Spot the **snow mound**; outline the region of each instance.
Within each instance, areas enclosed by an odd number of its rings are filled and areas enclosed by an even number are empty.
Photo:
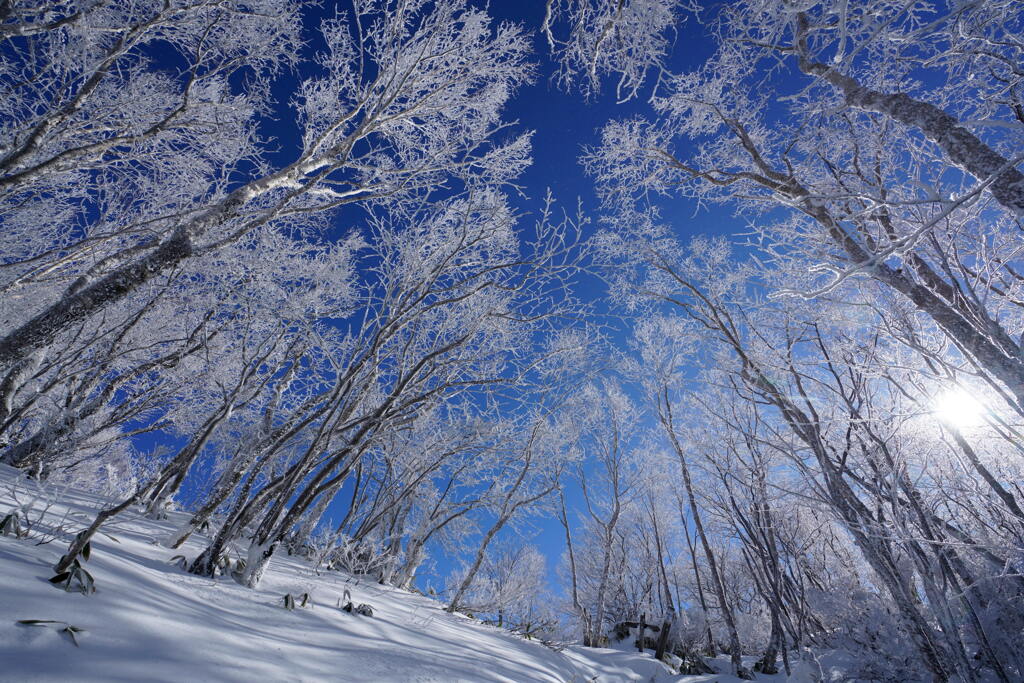
[[[0,681],[357,681],[364,682],[497,681],[566,683],[681,680],[648,654],[574,648],[559,652],[457,614],[449,614],[433,599],[336,572],[319,575],[304,561],[286,556],[275,557],[258,589],[246,589],[225,576],[215,580],[189,575],[170,561],[174,555],[197,556],[206,539],[200,535],[174,551],[161,545],[185,520],[180,514],[158,522],[133,513],[114,520],[95,540],[86,568],[95,577],[95,594],[68,593],[48,583],[52,567],[67,546],[65,537],[38,546],[46,520],[26,540],[0,535],[0,573],[3,577],[0,610]],[[91,495],[66,493],[48,512],[49,523],[63,519],[69,532],[80,530],[102,502]],[[7,467],[0,469],[0,517],[16,505],[9,492],[17,474]],[[372,606],[373,617],[347,613],[337,606],[349,600]],[[284,609],[285,593],[296,597],[295,610]],[[55,624],[21,625],[18,620],[54,620]],[[309,592],[314,606],[303,608],[298,597]],[[82,630],[68,634],[65,623]]]

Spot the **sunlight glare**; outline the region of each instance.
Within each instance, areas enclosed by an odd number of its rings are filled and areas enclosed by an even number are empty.
[[[935,400],[935,414],[941,421],[959,429],[974,427],[984,423],[984,407],[967,392],[959,388],[955,388],[938,395]]]

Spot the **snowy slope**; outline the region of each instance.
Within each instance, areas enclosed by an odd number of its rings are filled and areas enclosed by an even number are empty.
[[[0,681],[456,681],[575,682],[731,680],[729,676],[695,677],[673,676],[648,654],[575,648],[559,652],[461,616],[445,613],[439,603],[428,598],[334,572],[319,576],[300,559],[276,557],[258,590],[244,588],[228,578],[213,580],[189,575],[167,561],[175,554],[197,555],[204,538],[192,540],[175,552],[159,545],[184,519],[155,521],[132,514],[115,521],[108,530],[113,539],[98,535],[87,567],[96,579],[97,592],[90,596],[66,592],[47,583],[52,566],[66,547],[66,540],[36,546],[35,540],[0,536]],[[101,503],[96,497],[72,493],[68,507],[51,507],[49,519],[89,514]],[[83,629],[77,646],[55,626],[30,627],[14,623],[24,619],[54,619]],[[15,473],[5,468],[0,471],[0,518],[13,506],[10,489]],[[335,607],[348,590],[354,603],[369,603],[375,612],[372,617],[352,615]],[[315,607],[288,611],[281,606],[284,593],[301,594],[312,594]],[[84,525],[77,518],[68,527],[74,531]]]

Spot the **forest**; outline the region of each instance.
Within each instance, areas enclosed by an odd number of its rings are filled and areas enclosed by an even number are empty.
[[[1024,152],[1024,7],[1016,0],[335,0],[0,0],[0,463],[18,473],[0,486],[1,549],[61,546],[50,575],[90,593],[92,544],[124,519],[179,520],[161,543],[188,574],[258,588],[271,564],[289,557],[437,598],[445,608],[548,644],[608,648],[642,623],[637,643],[687,674],[711,673],[705,659],[726,656],[733,677],[791,674],[814,653],[842,650],[857,664],[844,680],[989,682],[1024,680]],[[82,490],[104,502],[86,517],[45,521],[48,507]],[[598,118],[598,128],[542,113],[546,98]],[[576,157],[558,166],[543,141],[561,136]]]

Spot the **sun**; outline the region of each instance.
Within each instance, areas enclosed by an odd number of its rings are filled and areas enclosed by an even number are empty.
[[[985,411],[984,406],[966,391],[960,388],[954,388],[937,395],[934,404],[934,413],[939,420],[955,428],[960,429],[975,427],[983,423]]]

